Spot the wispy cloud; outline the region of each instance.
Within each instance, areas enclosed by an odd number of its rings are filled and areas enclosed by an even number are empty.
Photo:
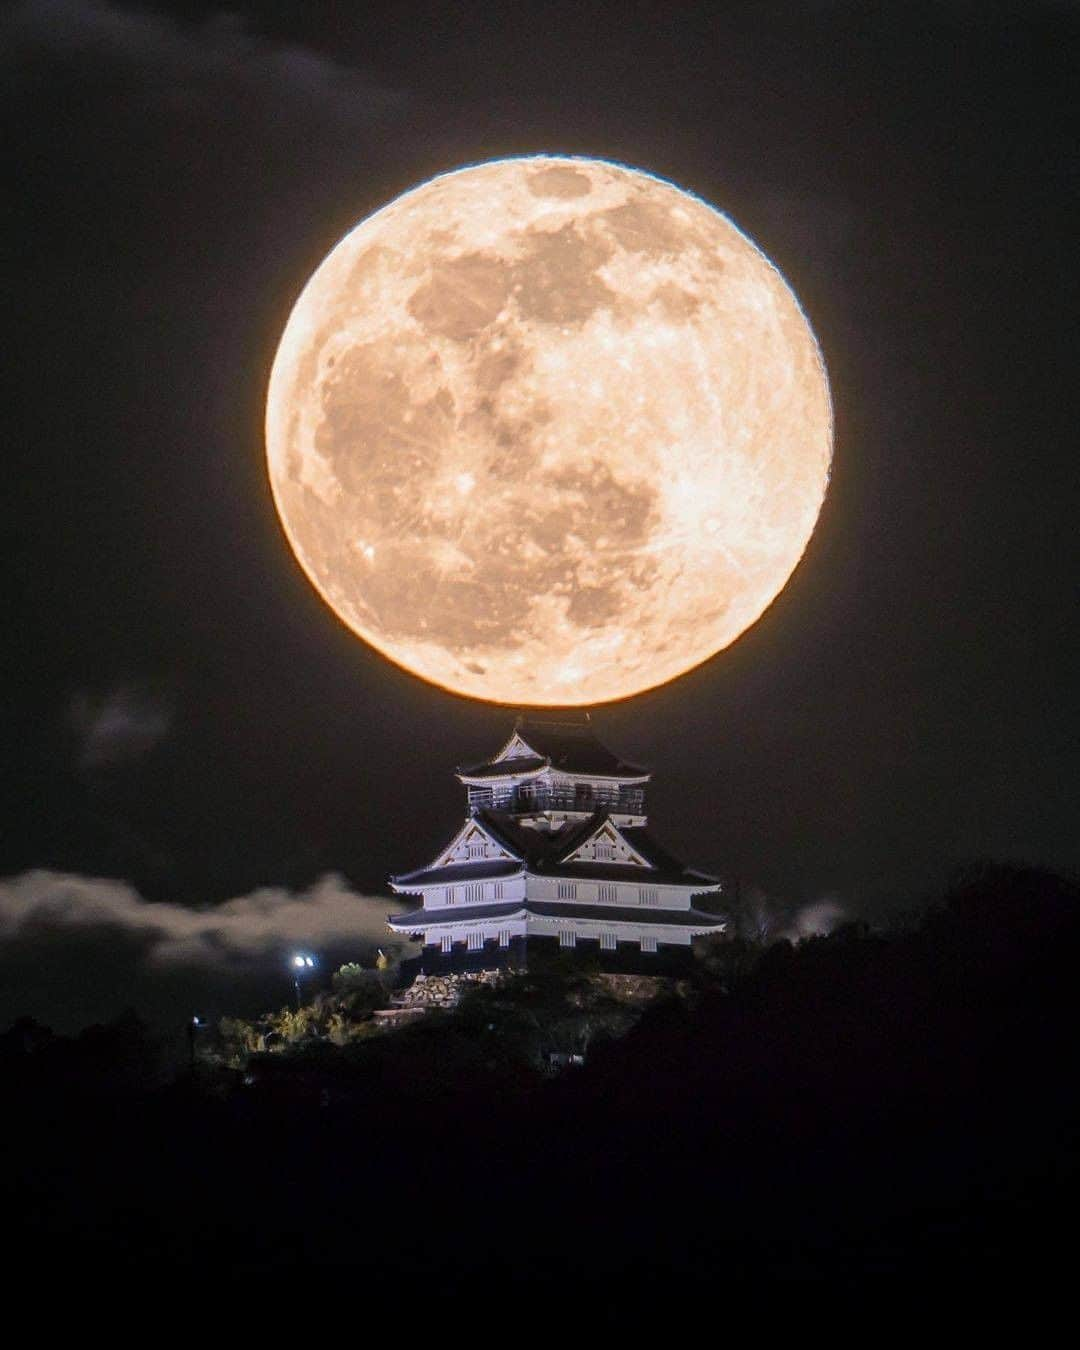
[[[81,769],[95,769],[142,758],[168,735],[173,721],[172,697],[144,683],[124,682],[101,694],[80,690],[70,699],[67,711],[69,723],[78,740],[78,762]]]
[[[176,965],[216,967],[259,962],[296,944],[318,948],[352,941],[361,949],[395,945],[385,926],[386,915],[398,906],[391,900],[357,894],[337,875],[326,875],[303,893],[268,887],[210,908],[192,908],[172,903],[151,903],[123,882],[44,871],[32,871],[0,882],[0,944],[28,938],[58,937],[91,930],[119,931],[137,941],[143,961],[157,967]]]
[[[159,13],[122,7],[99,0],[21,0],[0,21],[0,51],[7,52],[6,65],[33,55],[77,66],[111,67],[144,86],[144,95],[164,101],[184,97],[197,102],[201,93],[225,90],[238,101],[256,94],[281,102],[305,103],[322,115],[370,123],[399,108],[405,100],[403,92],[388,88],[369,74],[302,46],[277,42],[248,31],[241,18],[224,12],[197,24],[183,24]]]
[[[372,964],[379,946],[393,959],[409,951],[385,929],[385,918],[400,902],[356,893],[339,876],[327,875],[303,892],[269,887],[210,908],[148,902],[134,888],[120,881],[38,870],[0,880],[0,1029],[26,1014],[65,1032],[108,1020],[130,1006],[159,1030],[175,1031],[196,1011],[213,1018],[227,1014],[250,1015],[284,1004],[293,996],[288,954],[297,948],[313,951],[321,958],[312,982],[314,988],[327,986],[332,971],[345,960]]]

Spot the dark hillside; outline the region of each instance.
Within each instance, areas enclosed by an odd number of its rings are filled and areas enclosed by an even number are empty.
[[[503,1292],[543,1286],[551,1277],[610,1290],[691,1277],[718,1291],[731,1278],[982,1280],[1007,1270],[1012,1284],[1061,1269],[1068,1255],[1054,1235],[1076,1208],[1078,1101],[1074,1038],[1080,946],[1080,904],[1074,883],[1037,871],[988,867],[970,875],[913,931],[884,937],[855,927],[793,947],[783,942],[725,977],[723,950],[689,994],[655,1005],[625,1037],[593,1044],[586,1066],[547,1080],[493,1049],[486,1024],[467,1011],[341,1051],[328,1046],[282,1065],[277,1077],[248,1087],[227,1072],[155,1082],[147,1042],[133,1020],[65,1042],[24,1025],[3,1037],[7,1140],[2,1205],[18,1221],[23,1257],[38,1262],[59,1245],[82,1266],[194,1261],[255,1270],[292,1263],[358,1264],[375,1285],[403,1267],[426,1288],[464,1289],[483,1270]]]

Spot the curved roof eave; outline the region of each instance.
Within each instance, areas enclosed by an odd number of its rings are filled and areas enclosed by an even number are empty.
[[[475,766],[470,770],[457,769],[454,774],[463,784],[474,785],[485,785],[502,778],[514,778],[522,781],[538,777],[550,769],[550,763],[545,763],[535,767],[523,770],[508,770],[503,772],[479,773],[478,768],[488,766]]]

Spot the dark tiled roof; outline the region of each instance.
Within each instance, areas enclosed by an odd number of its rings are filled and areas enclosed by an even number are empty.
[[[423,885],[433,885],[448,882],[496,879],[515,875],[522,870],[522,864],[518,860],[503,859],[447,865],[435,868],[423,868],[390,877],[394,885],[418,884]]]
[[[657,868],[669,871],[685,871],[684,864],[655,838],[646,826],[620,828],[620,832],[630,845]]]
[[[598,740],[590,724],[532,721],[525,719],[518,727],[518,734],[527,745],[539,754],[548,757],[555,768],[578,773],[595,773],[614,776],[640,776],[649,772],[645,768],[622,760]]]
[[[601,862],[575,862],[566,864],[553,864],[534,869],[546,875],[568,879],[634,882],[641,885],[659,884],[679,886],[702,890],[718,885],[717,880],[686,870],[647,869],[638,865]]]
[[[460,922],[466,920],[496,920],[501,918],[523,915],[526,906],[520,900],[501,904],[448,906],[436,909],[419,908],[402,914],[389,916],[389,923],[401,928],[417,929],[441,923]]]
[[[580,722],[522,718],[516,724],[515,731],[540,760],[548,760],[553,768],[571,774],[637,778],[649,775],[647,769],[622,760],[598,740],[590,722]],[[461,769],[459,773],[469,776],[488,776],[489,767],[494,771],[489,776],[496,776],[499,771],[505,774],[514,771],[511,766],[517,763],[536,763],[530,758],[521,761],[505,760],[496,765],[491,761]]]
[[[560,830],[538,830],[523,824],[509,811],[477,811],[477,819],[496,838],[500,838],[509,849],[534,863],[568,852],[597,829],[606,816],[606,811],[596,811],[583,821],[568,821]]]
[[[715,884],[719,881],[717,877],[688,867],[655,838],[646,826],[637,827],[621,827],[620,832],[630,845],[649,861],[659,873],[678,876],[685,880],[693,880],[708,884]]]
[[[522,857],[532,872],[585,879],[637,880],[646,882],[708,886],[717,884],[718,878],[689,868],[659,843],[645,827],[614,827],[653,866],[648,871],[635,864],[565,862],[560,861],[587,840],[611,815],[602,809],[581,821],[569,822],[559,830],[545,831],[524,826],[510,813],[485,809],[476,813],[478,819],[489,832]]]
[[[512,813],[481,809],[474,817],[488,833],[523,860],[489,860],[418,869],[391,877],[394,886],[407,887],[504,878],[518,874],[524,866],[533,873],[570,879],[635,881],[640,884],[667,884],[701,888],[717,885],[717,878],[684,866],[643,827],[615,827],[653,867],[613,862],[562,862],[563,858],[585,842],[610,816],[607,811],[597,811],[584,820],[568,822],[557,830],[542,830],[523,825]]]
[[[529,901],[481,906],[467,905],[428,909],[421,908],[403,914],[390,916],[390,922],[398,928],[412,931],[468,921],[489,921],[532,914],[538,917],[587,920],[603,923],[624,923],[702,929],[722,928],[726,921],[723,917],[694,910],[664,910],[645,906],[579,905],[568,903]]]
[[[722,927],[726,922],[726,918],[693,909],[681,910],[664,910],[643,906],[581,905],[566,903],[529,901],[526,906],[527,911],[543,917],[563,917],[602,922],[639,923],[684,927],[707,928]]]

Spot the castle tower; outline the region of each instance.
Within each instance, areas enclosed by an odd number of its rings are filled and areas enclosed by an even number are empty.
[[[608,953],[635,951],[652,955],[664,948],[687,948],[696,934],[723,932],[724,919],[692,908],[693,898],[721,890],[718,879],[687,868],[658,843],[647,829],[644,795],[650,772],[620,759],[597,740],[589,721],[560,721],[520,717],[509,739],[491,759],[456,771],[467,792],[468,813],[459,831],[425,867],[390,878],[394,892],[419,897],[419,907],[388,919],[392,931],[423,940],[425,949],[441,954],[498,952],[532,939],[549,939],[566,948],[584,946]]]

